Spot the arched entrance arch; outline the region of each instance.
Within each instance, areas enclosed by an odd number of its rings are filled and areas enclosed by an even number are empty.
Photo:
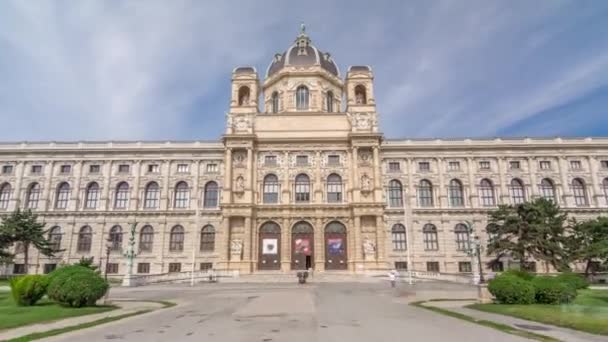
[[[346,227],[341,222],[333,221],[326,225],[325,230],[325,270],[342,270],[347,269],[347,250]]]
[[[259,256],[258,269],[263,270],[279,270],[281,267],[280,261],[281,231],[280,227],[276,222],[269,221],[262,225],[259,230]]]
[[[314,229],[310,223],[303,221],[295,223],[292,229],[292,247],[291,266],[292,270],[305,270],[313,267],[314,259]]]

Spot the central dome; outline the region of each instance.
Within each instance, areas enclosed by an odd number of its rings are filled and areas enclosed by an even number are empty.
[[[277,53],[267,70],[266,77],[270,77],[286,66],[319,66],[330,73],[336,76],[339,76],[339,70],[329,53],[322,52],[313,45],[312,44],[310,39],[305,32],[304,26],[302,26],[301,32],[296,39],[293,45],[288,48],[283,54]]]

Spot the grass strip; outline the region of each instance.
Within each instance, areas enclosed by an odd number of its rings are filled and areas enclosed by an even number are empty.
[[[5,342],[25,342],[54,336],[65,333],[83,329],[107,323],[138,315],[155,311],[155,309],[147,309],[145,310],[141,310],[134,312],[116,316],[107,317],[97,320],[76,325],[60,328],[49,330],[49,331],[34,333],[8,340]],[[162,309],[172,307],[176,305],[176,303],[165,301],[155,301],[148,300],[140,302],[149,302],[158,303],[163,305]]]
[[[560,340],[548,336],[530,332],[525,330],[515,328],[511,326],[486,320],[479,320],[467,315],[453,311],[437,307],[424,305],[425,301],[411,302],[410,305],[411,305],[428,310],[448,316],[495,329],[509,334],[518,336],[543,342],[560,342]]]

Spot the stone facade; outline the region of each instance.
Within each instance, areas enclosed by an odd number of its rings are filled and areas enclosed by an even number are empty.
[[[41,217],[61,250],[53,259],[32,253],[29,272],[43,273],[59,263],[74,263],[82,257],[92,257],[103,266],[106,262],[106,245],[111,245],[108,270],[119,275],[126,271],[122,254],[130,224],[137,222],[137,272],[155,274],[211,268],[246,273],[268,271],[283,272],[310,267],[316,271],[371,272],[407,266],[409,248],[410,266],[413,270],[452,273],[470,273],[472,265],[467,249],[469,236],[460,230],[464,222],[471,222],[483,245],[487,212],[502,203],[515,203],[543,196],[552,198],[574,216],[584,218],[597,216],[608,209],[608,138],[539,139],[387,140],[379,131],[371,67],[351,66],[343,79],[330,55],[317,50],[303,31],[286,53],[276,55],[262,82],[254,68],[240,67],[233,70],[231,100],[222,141],[5,143],[0,145],[0,210],[7,213],[17,208],[31,208]],[[17,253],[16,265],[23,261]]]

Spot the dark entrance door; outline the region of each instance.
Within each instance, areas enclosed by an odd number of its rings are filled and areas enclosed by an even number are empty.
[[[347,269],[347,249],[346,228],[342,223],[334,221],[328,224],[325,229],[325,270],[342,270]]]
[[[280,261],[280,250],[281,240],[280,227],[275,222],[266,222],[261,226],[259,233],[259,253],[258,270],[279,270],[281,266]]]
[[[305,270],[312,267],[314,251],[314,231],[312,226],[306,222],[298,222],[293,226],[292,233],[292,247],[291,266],[292,270]]]

